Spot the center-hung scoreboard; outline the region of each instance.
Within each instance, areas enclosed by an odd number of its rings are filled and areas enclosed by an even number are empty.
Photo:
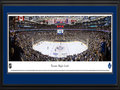
[[[62,25],[57,25],[57,34],[59,35],[63,35],[64,30],[64,26]]]

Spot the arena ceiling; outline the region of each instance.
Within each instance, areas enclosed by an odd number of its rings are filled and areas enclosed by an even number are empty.
[[[103,19],[102,18],[108,17],[106,16],[25,16],[25,20],[28,21],[33,22],[37,22],[35,23],[45,20],[52,20],[50,19],[59,20],[57,19],[62,20],[67,20],[65,19],[75,20],[77,24],[78,23],[87,22]]]

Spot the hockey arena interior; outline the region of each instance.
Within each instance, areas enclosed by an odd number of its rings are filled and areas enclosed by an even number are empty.
[[[48,15],[46,16],[38,16],[40,15],[34,16],[26,16],[28,15],[21,16],[17,15],[19,16],[9,16],[9,31],[8,35],[9,45],[9,61],[111,61],[111,40],[112,26],[111,21],[112,16],[101,16],[88,16],[85,15],[81,16],[61,16],[63,15],[55,16]]]

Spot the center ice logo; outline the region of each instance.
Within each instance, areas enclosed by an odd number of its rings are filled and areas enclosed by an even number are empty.
[[[62,50],[65,48],[61,46],[60,46],[55,49]]]

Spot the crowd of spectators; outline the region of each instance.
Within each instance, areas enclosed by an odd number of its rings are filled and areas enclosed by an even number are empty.
[[[43,31],[45,30],[41,31],[30,31],[14,32],[10,32],[9,43],[9,56],[10,54],[9,60],[14,61],[49,61],[111,61],[111,34],[110,32],[94,31],[90,31],[72,30],[68,30],[64,31],[63,35],[57,35],[57,32],[54,30]],[[37,43],[41,41],[57,41],[55,40],[73,41],[79,41],[84,42],[87,46],[88,44],[88,49],[85,51],[81,53],[73,55],[70,55],[64,58],[57,58],[46,55],[44,55],[40,52],[33,50],[32,46]]]
[[[57,31],[56,33],[57,28],[58,27],[54,24],[55,25],[40,24],[36,23],[24,22],[25,21],[19,22],[20,21],[15,22],[15,18],[14,17],[10,17],[12,18],[9,18],[10,24],[9,29],[9,60],[12,61],[111,61],[111,24],[110,22],[111,18],[109,17],[109,23],[105,23],[108,22],[105,18],[98,20],[90,22],[77,23],[73,25],[65,24],[64,26],[64,30],[65,28],[63,35],[57,35]],[[64,58],[57,58],[46,55],[44,55],[40,52],[33,50],[32,46],[37,43],[41,41],[57,41],[55,40],[74,41],[80,41],[87,45],[88,45],[88,49],[85,51],[76,55],[70,55]],[[41,30],[43,29],[51,29],[49,30]],[[39,29],[37,30],[31,30],[33,29]],[[27,29],[31,31],[29,31],[25,30]],[[75,29],[79,29],[80,30],[75,30]],[[68,30],[71,29],[73,30]],[[107,31],[109,32],[104,32]],[[105,31],[102,31],[103,30]]]

